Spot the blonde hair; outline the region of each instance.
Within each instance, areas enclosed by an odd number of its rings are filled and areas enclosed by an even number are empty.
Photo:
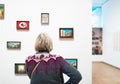
[[[35,46],[35,50],[38,51],[44,51],[44,50],[49,52],[53,49],[53,45],[52,40],[46,33],[40,33],[36,39]]]

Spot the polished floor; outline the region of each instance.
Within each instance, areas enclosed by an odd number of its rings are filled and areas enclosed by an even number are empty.
[[[92,84],[120,84],[120,69],[117,68],[103,62],[93,62],[92,65]]]

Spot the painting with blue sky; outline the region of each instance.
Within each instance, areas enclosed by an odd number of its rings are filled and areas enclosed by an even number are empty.
[[[73,38],[73,32],[74,34],[73,29],[74,28],[60,28],[59,31],[60,38]]]
[[[70,63],[73,67],[77,68],[77,59],[66,59],[67,62]]]

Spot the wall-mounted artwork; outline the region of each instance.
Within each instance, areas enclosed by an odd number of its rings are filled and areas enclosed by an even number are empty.
[[[26,72],[25,63],[15,63],[15,74],[26,74]]]
[[[77,59],[72,59],[68,58],[70,59],[66,58],[68,59],[64,59],[74,67],[77,69],[77,65],[78,61]]]
[[[59,38],[74,38],[74,33],[73,28],[59,28]]]
[[[116,51],[120,52],[120,32],[118,31],[116,32],[114,32],[113,37],[114,41],[113,39],[113,50]]]
[[[21,42],[19,41],[7,41],[7,48],[10,49],[20,49],[21,47]]]
[[[29,21],[17,21],[16,24],[17,26],[17,30],[29,30]]]
[[[44,25],[48,25],[49,23],[49,13],[41,13],[41,24]]]
[[[5,9],[4,8],[4,4],[0,4],[0,19],[4,19],[4,13]]]
[[[92,55],[102,55],[103,51],[103,47],[102,49],[103,45],[102,42],[103,44],[102,37],[103,39],[102,32],[103,32],[102,28],[92,28]]]

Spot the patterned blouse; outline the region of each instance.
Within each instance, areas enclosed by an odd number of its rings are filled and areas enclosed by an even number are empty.
[[[79,71],[72,66],[61,56],[59,56],[51,54],[48,53],[47,57],[46,54],[40,53],[36,54],[35,54],[32,56],[27,57],[26,62],[26,71],[30,79],[31,79],[30,84],[78,84],[82,78],[82,77]],[[64,82],[63,73],[67,75],[69,77],[71,78],[65,83]],[[31,74],[33,70],[37,63],[39,63],[32,75]]]

